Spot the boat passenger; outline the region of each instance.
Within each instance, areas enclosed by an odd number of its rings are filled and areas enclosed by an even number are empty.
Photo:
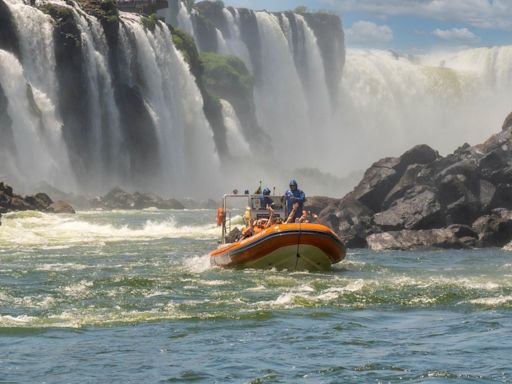
[[[248,226],[243,228],[242,231],[241,241],[242,240],[243,240],[250,237],[254,235],[254,220],[249,220]]]
[[[290,189],[285,193],[287,212],[291,212],[295,203],[299,204],[297,208],[293,217],[292,222],[301,217],[302,215],[304,202],[306,201],[305,193],[302,190],[298,189],[298,185],[296,180],[292,179],[289,184]]]
[[[268,206],[269,214],[269,218],[265,227],[265,229],[277,223],[278,216],[276,219],[275,213],[272,207],[270,206]]]
[[[263,195],[261,199],[261,206],[263,209],[267,209],[267,208],[272,206],[273,202],[272,197],[271,199],[270,194],[271,192],[269,188],[264,188],[262,194]]]
[[[296,215],[297,210],[298,210],[299,205],[298,203],[294,203],[292,209],[285,222],[285,224],[294,223],[295,221],[294,219]]]
[[[303,212],[300,218],[296,219],[295,223],[310,223],[309,216],[309,212],[307,210],[303,210]]]

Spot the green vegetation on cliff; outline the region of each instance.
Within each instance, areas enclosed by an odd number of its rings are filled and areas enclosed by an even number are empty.
[[[119,17],[118,4],[117,0],[77,0],[77,2],[82,8],[85,12],[90,14],[98,18],[103,22],[108,22],[113,23],[119,21]]]
[[[212,90],[217,94],[221,95],[234,92],[248,97],[252,97],[254,78],[248,70],[243,62],[238,57],[221,55],[216,53],[207,52],[199,54],[204,67],[205,73],[204,72],[205,83],[208,89]]]
[[[153,32],[158,24],[159,20],[158,16],[156,14],[152,14],[148,16],[142,16],[141,21],[145,28]]]
[[[188,64],[191,72],[194,76],[198,87],[203,98],[204,104],[203,108],[205,115],[209,122],[213,130],[216,146],[221,156],[228,154],[226,139],[226,130],[223,119],[222,110],[222,106],[218,97],[210,92],[205,85],[205,69],[193,37],[182,30],[169,26],[175,47],[180,51]]]
[[[171,27],[173,42],[175,46],[183,55],[185,59],[191,68],[194,75],[202,75],[202,68],[198,52],[193,36],[178,28]],[[195,69],[197,73],[194,73],[194,69]],[[198,69],[200,72],[199,74]]]

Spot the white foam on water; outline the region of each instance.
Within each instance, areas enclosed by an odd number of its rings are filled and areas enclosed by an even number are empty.
[[[198,282],[202,285],[211,286],[220,286],[229,284],[229,282],[220,280],[211,280],[209,281],[204,281]]]
[[[93,285],[93,281],[87,281],[83,280],[79,282],[63,288],[63,292],[68,296],[79,298],[84,297],[84,296],[90,289]]]
[[[179,226],[175,220],[171,219],[159,222],[148,219],[142,227],[134,228],[127,226],[117,226],[110,224],[99,224],[83,220],[79,216],[46,214],[37,212],[31,212],[20,214],[6,214],[0,234],[0,245],[8,247],[31,246],[67,246],[81,244],[99,245],[111,242],[182,238],[197,239],[214,239],[220,237],[220,229],[214,224],[194,226]]]
[[[38,320],[36,317],[29,316],[25,315],[16,316],[4,315],[5,316],[0,315],[0,327],[12,327],[10,326],[16,327],[22,325],[26,325],[30,323],[32,323]]]
[[[97,268],[97,266],[93,266],[81,264],[69,263],[49,263],[45,264],[42,264],[36,267],[35,270],[40,271],[58,271],[58,272],[83,270],[93,268]],[[44,247],[47,249],[53,249],[55,248],[49,247]],[[57,249],[61,249],[59,246]]]
[[[481,298],[470,300],[464,302],[462,303],[467,303],[481,305],[493,306],[497,306],[505,304],[512,302],[512,295],[504,296],[501,295],[497,297],[491,297]]]
[[[266,291],[267,289],[266,287],[262,285],[258,285],[258,286],[250,288],[247,288],[246,291],[251,292],[259,292]]]
[[[200,256],[196,256],[192,257],[186,259],[184,263],[186,269],[193,273],[201,273],[206,271],[212,268],[211,264],[210,263],[210,256],[208,255],[204,255]]]

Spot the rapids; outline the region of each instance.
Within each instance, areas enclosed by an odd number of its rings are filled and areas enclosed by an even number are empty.
[[[5,216],[0,231],[0,347],[3,352],[0,367],[3,381],[35,382],[43,380],[57,383],[74,382],[115,381],[136,382],[140,380],[182,382],[193,377],[195,382],[313,382],[322,383],[375,381],[398,382],[420,382],[436,378],[443,382],[507,382],[512,379],[509,358],[511,350],[512,266],[509,253],[497,249],[462,251],[371,252],[366,250],[350,251],[346,260],[334,266],[332,272],[316,273],[266,270],[223,270],[210,267],[207,253],[216,247],[219,230],[213,223],[215,212],[210,210],[162,211],[152,209],[143,211],[80,212],[76,215],[48,215],[34,212],[12,213]]]

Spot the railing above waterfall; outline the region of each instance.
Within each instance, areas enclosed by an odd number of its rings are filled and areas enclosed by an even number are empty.
[[[128,12],[135,12],[145,14],[150,14],[155,13],[157,10],[169,7],[168,6],[168,0],[118,0],[118,6],[121,11]]]

